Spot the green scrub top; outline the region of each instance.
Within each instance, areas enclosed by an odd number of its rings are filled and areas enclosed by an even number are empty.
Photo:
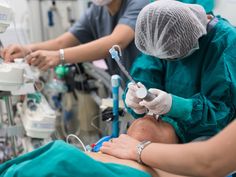
[[[171,124],[175,129],[182,142],[189,142],[201,136],[213,136],[228,125],[236,116],[236,33],[236,29],[224,19],[218,17],[219,21],[208,33],[199,40],[200,49],[195,52],[190,56],[178,61],[168,61],[145,55],[140,56],[134,63],[131,72],[132,77],[138,82],[138,81],[142,83],[148,88],[157,88],[172,94],[173,101],[170,112],[162,117],[163,120]],[[138,115],[128,108],[128,111],[136,118],[144,116],[142,115]]]
[[[209,13],[213,11],[214,5],[214,0],[180,0],[181,2],[193,4],[197,4],[202,5],[205,9],[207,13]]]
[[[197,4],[202,5],[205,9],[207,13],[211,13],[213,11],[215,3],[214,0],[179,0],[180,2],[193,4]],[[150,0],[150,2],[154,2],[156,0]]]
[[[73,146],[69,145],[62,141],[55,141],[30,153],[24,155],[0,165],[0,177],[97,177],[95,176],[102,177],[151,177],[150,175],[142,171],[126,166],[116,164],[99,162],[91,158]]]

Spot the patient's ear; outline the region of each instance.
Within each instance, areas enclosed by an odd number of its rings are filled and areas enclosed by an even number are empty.
[[[145,117],[135,120],[131,125],[127,132],[128,135],[140,141],[145,141],[147,140],[152,142],[170,144],[175,144],[179,143],[179,139],[175,132],[174,128],[169,124],[162,121],[161,119],[157,120],[154,117],[150,116],[145,116]]]

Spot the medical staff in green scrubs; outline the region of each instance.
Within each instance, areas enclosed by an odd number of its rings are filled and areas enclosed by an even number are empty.
[[[145,113],[147,108],[156,114],[160,115],[163,120],[172,125],[182,142],[189,142],[199,137],[206,136],[211,137],[220,131],[232,121],[236,116],[236,29],[226,20],[219,16],[215,17],[206,14],[202,8],[198,5],[187,5],[176,1],[160,0],[150,4],[141,11],[137,21],[136,30],[136,45],[142,52],[146,54],[141,56],[134,62],[131,74],[136,81],[140,82],[148,88],[153,88],[149,91],[156,95],[156,99],[150,102],[142,101],[135,94],[136,85],[130,84],[128,91],[124,98],[129,111],[135,118],[142,117]]]

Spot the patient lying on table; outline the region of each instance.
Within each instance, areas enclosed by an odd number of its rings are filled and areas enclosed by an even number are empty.
[[[73,146],[67,144],[62,141],[56,141],[49,144],[30,153],[24,155],[0,165],[0,177],[8,177],[12,176],[23,177],[31,176],[38,177],[55,176],[72,177],[76,176],[91,177],[97,176],[108,177],[134,177],[132,176],[141,177],[154,177],[159,176],[157,171],[132,161],[118,159],[114,157],[99,153],[83,153]],[[161,121],[157,125],[155,120],[149,117],[145,117],[145,118],[135,121],[128,131],[128,134],[140,140],[148,140],[165,143],[178,143],[178,139],[174,132],[173,128],[167,124]]]
[[[155,176],[155,172],[148,168],[131,161],[124,160],[120,160],[116,158],[103,154],[99,154],[91,153],[86,154],[77,149],[77,148],[62,141],[56,141],[34,151],[7,162],[0,166],[0,177],[10,177],[14,176],[21,177],[47,177],[51,176],[56,177],[74,177],[78,176],[87,177],[94,177],[94,175],[101,177],[131,177],[135,176],[140,177],[150,177],[151,175]]]

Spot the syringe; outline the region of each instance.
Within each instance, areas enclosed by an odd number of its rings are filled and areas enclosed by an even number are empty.
[[[151,101],[156,98],[156,96],[149,92],[146,88],[147,87],[140,87],[131,76],[124,66],[122,65],[120,57],[122,56],[122,54],[120,46],[116,45],[114,45],[109,51],[109,52],[114,60],[115,60],[121,70],[129,80],[139,88],[136,93],[136,95],[137,97],[146,101]]]

